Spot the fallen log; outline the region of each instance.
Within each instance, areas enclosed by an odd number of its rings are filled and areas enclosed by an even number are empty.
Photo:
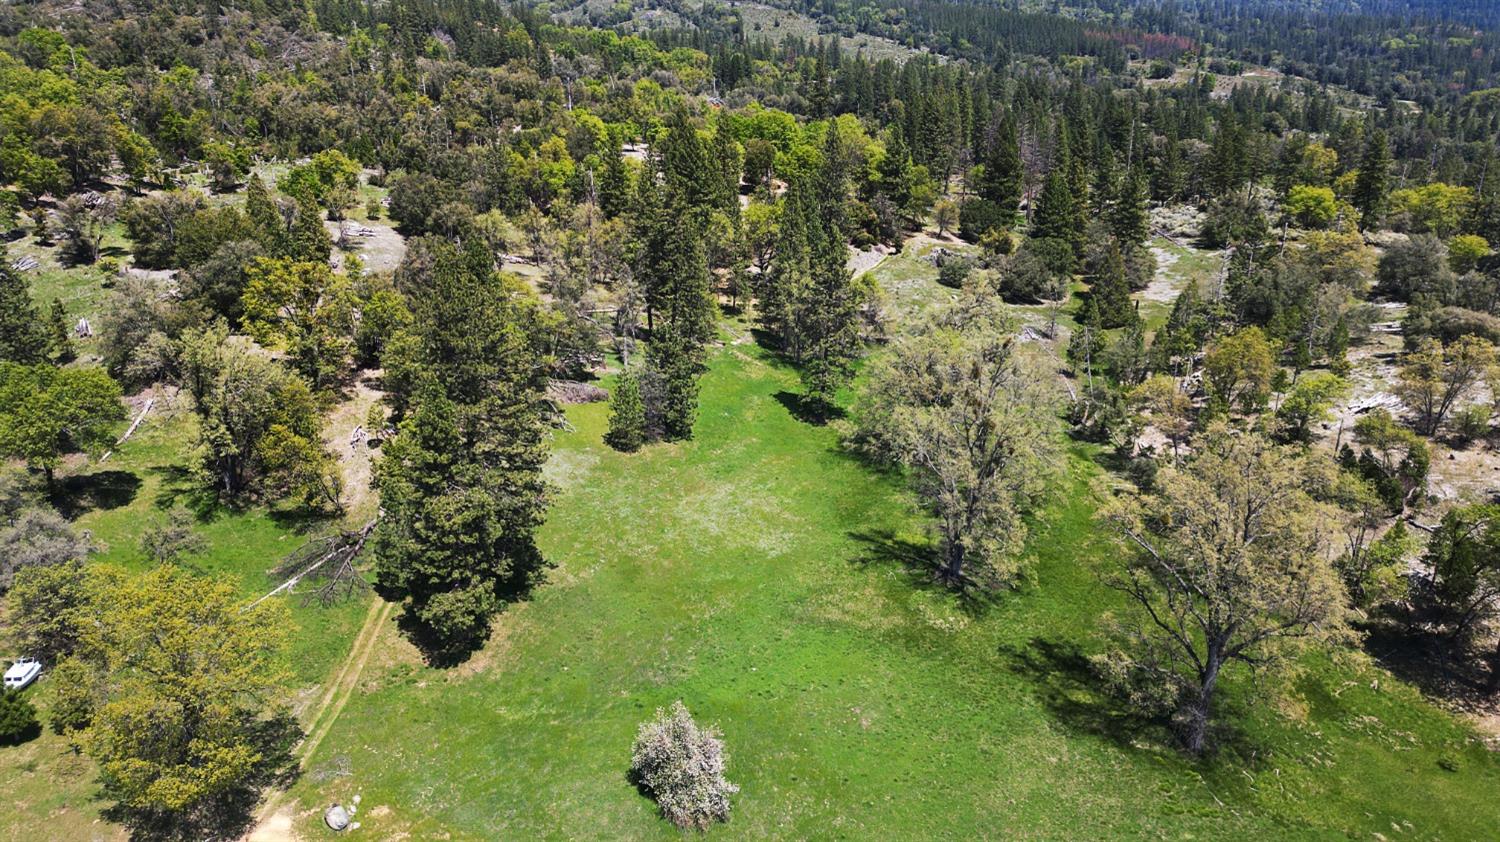
[[[155,397],[153,396],[147,400],[140,413],[130,426],[117,442],[116,447],[122,445],[136,430],[143,421],[154,405]],[[109,450],[98,460],[101,464],[109,458],[113,451]]]

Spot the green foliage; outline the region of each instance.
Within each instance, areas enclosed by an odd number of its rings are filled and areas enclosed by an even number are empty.
[[[95,591],[109,580],[101,574],[93,574],[80,553],[69,559],[60,559],[53,563],[20,566],[8,593],[12,613],[11,622],[16,641],[28,655],[40,658],[49,663],[56,663],[78,650],[93,619]]]
[[[327,387],[341,377],[348,364],[354,344],[354,295],[348,279],[333,272],[325,262],[297,262],[258,257],[248,264],[242,302],[244,317],[253,335],[262,343],[284,345],[293,361],[295,368],[317,388]]]
[[[359,184],[360,164],[337,149],[329,149],[313,154],[308,163],[291,168],[277,186],[280,191],[300,202],[308,197],[329,211],[334,218],[341,218],[343,210],[353,204],[354,190]]]
[[[1441,238],[1449,236],[1457,230],[1464,218],[1473,199],[1473,190],[1468,187],[1451,185],[1438,182],[1394,191],[1390,196],[1391,210],[1405,217],[1415,231],[1432,233]]]
[[[1480,261],[1492,254],[1490,243],[1483,237],[1472,234],[1463,234],[1451,238],[1447,244],[1450,267],[1456,274],[1463,274],[1476,268]]]
[[[184,265],[178,250],[182,246],[190,218],[207,206],[201,194],[178,190],[150,196],[132,201],[125,205],[120,216],[132,245],[132,256],[137,267],[149,269],[166,269]]]
[[[44,471],[50,479],[64,454],[74,452],[99,452],[112,442],[116,423],[125,417],[119,385],[98,367],[58,368],[49,365],[25,366],[12,363],[0,363],[0,454],[25,461],[32,468]]]
[[[166,565],[125,579],[99,596],[97,621],[90,630],[85,655],[100,677],[103,694],[81,743],[98,764],[105,794],[118,801],[131,824],[195,828],[201,833],[201,823],[241,826],[257,791],[289,766],[292,729],[282,712],[285,608],[273,601],[246,607],[232,586]]]
[[[1385,409],[1377,408],[1357,419],[1353,432],[1355,441],[1365,449],[1357,459],[1351,449],[1340,455],[1346,469],[1355,469],[1374,485],[1392,513],[1400,514],[1408,499],[1424,492],[1431,457],[1428,445],[1422,437],[1403,426]]]
[[[47,318],[48,344],[49,352],[53,359],[60,363],[71,362],[74,358],[74,351],[72,343],[71,333],[64,307],[60,300],[54,299]]]
[[[1068,266],[1056,267],[1065,272],[1071,270],[1071,259],[1076,257],[1076,251],[1072,247],[1072,243],[1080,234],[1077,228],[1077,213],[1074,193],[1063,173],[1055,169],[1048,174],[1033,214],[1031,232],[1031,238],[1051,240],[1069,244],[1070,261]]]
[[[1276,412],[1277,419],[1281,426],[1280,434],[1290,441],[1305,442],[1310,438],[1312,425],[1325,420],[1334,403],[1348,393],[1349,385],[1343,378],[1329,372],[1312,372],[1299,378],[1281,400]]]
[[[1247,414],[1255,412],[1269,399],[1272,376],[1276,367],[1270,343],[1259,328],[1251,327],[1222,338],[1210,346],[1203,359],[1204,377],[1212,400],[1224,411],[1234,407]]]
[[[1402,301],[1411,301],[1422,295],[1439,302],[1451,302],[1456,293],[1456,279],[1449,266],[1442,243],[1435,236],[1422,234],[1413,236],[1403,243],[1392,244],[1381,257],[1377,268],[1378,290],[1384,294]]]
[[[1433,571],[1433,599],[1452,629],[1454,639],[1461,639],[1478,623],[1495,614],[1494,600],[1500,595],[1500,525],[1496,525],[1500,509],[1490,504],[1472,504],[1452,509],[1445,514],[1429,541],[1425,561]]]
[[[227,192],[232,190],[238,185],[239,181],[249,170],[251,159],[248,148],[242,145],[217,141],[210,141],[203,146],[203,160],[210,174],[214,188],[220,192]]]
[[[300,262],[327,263],[331,255],[332,241],[323,223],[322,211],[311,196],[303,195],[298,201],[295,217],[287,234],[284,255],[291,259]]]
[[[42,362],[46,357],[49,344],[48,333],[33,304],[25,279],[12,269],[10,256],[0,249],[0,362],[30,364]]]
[[[1417,431],[1425,435],[1434,435],[1453,411],[1461,407],[1477,385],[1496,363],[1496,350],[1488,340],[1474,336],[1464,336],[1446,347],[1437,339],[1429,337],[1419,340],[1416,347],[1402,359],[1395,392],[1415,415]]]
[[[439,662],[460,657],[488,638],[491,618],[502,608],[504,595],[525,587],[540,570],[542,560],[531,539],[546,501],[536,462],[493,473],[472,456],[459,420],[459,407],[435,390],[421,397],[414,413],[401,424],[399,435],[389,444],[376,472],[384,514],[375,534],[376,582],[391,595],[404,599],[407,619],[418,626],[414,638]],[[488,450],[501,442],[483,442]]]
[[[50,681],[54,689],[48,724],[54,733],[60,735],[72,735],[86,730],[92,722],[101,691],[98,674],[81,659],[70,659],[58,663],[51,670]]]
[[[1135,693],[1145,685],[1169,690],[1149,700],[1172,711],[1184,746],[1195,755],[1206,747],[1222,670],[1235,663],[1262,668],[1316,641],[1340,641],[1346,629],[1343,587],[1324,554],[1326,507],[1313,499],[1323,464],[1297,450],[1277,447],[1252,434],[1234,432],[1220,422],[1195,440],[1186,468],[1164,467],[1156,476],[1156,494],[1121,501],[1105,513],[1133,548],[1114,584],[1142,608],[1135,625],[1121,639],[1122,649],[1100,659],[1106,679]]]
[[[1211,248],[1220,248],[1228,246],[1257,245],[1265,241],[1269,233],[1266,219],[1257,200],[1249,191],[1236,191],[1219,197],[1209,206],[1202,233],[1203,244]]]
[[[1149,236],[1149,218],[1146,207],[1147,197],[1147,180],[1143,169],[1138,166],[1132,168],[1120,182],[1107,216],[1110,231],[1125,251],[1135,251]]]
[[[1009,228],[1013,224],[1014,212],[1007,214],[1002,206],[986,198],[976,197],[963,202],[958,208],[957,230],[960,236],[971,242],[977,242],[992,230]],[[951,221],[947,227],[952,227]]]
[[[1328,227],[1336,219],[1338,212],[1338,205],[1332,188],[1304,185],[1294,185],[1288,193],[1284,208],[1287,214],[1294,218],[1302,227],[1319,229]]]
[[[40,726],[34,706],[24,698],[22,692],[8,688],[0,691],[0,745],[15,745],[34,738],[40,733]]]
[[[1353,204],[1361,212],[1361,223],[1364,228],[1375,228],[1383,218],[1387,209],[1390,171],[1392,160],[1386,132],[1377,129],[1371,135],[1365,146],[1351,198]]]
[[[391,341],[410,326],[412,315],[404,297],[383,276],[369,276],[356,285],[356,306],[358,317],[353,338],[356,357],[360,364],[369,367],[378,367]]]
[[[492,273],[481,245],[469,242],[465,252],[445,241],[428,244],[430,261],[410,271],[414,337],[397,343],[393,364],[399,409],[411,412],[375,469],[383,515],[373,537],[377,583],[389,597],[403,600],[405,629],[435,663],[450,663],[465,657],[487,639],[492,618],[509,599],[525,591],[538,578],[544,564],[533,537],[547,506],[547,487],[540,473],[546,454],[539,411],[545,370],[534,299],[515,283]]]
[[[1101,328],[1108,329],[1123,327],[1135,324],[1139,320],[1130,293],[1130,288],[1125,273],[1125,264],[1118,245],[1112,242],[1106,260],[1099,273],[1091,279],[1090,301],[1097,306]]]
[[[199,424],[199,448],[206,482],[227,498],[238,498],[259,489],[280,493],[303,493],[304,498],[320,498],[322,494],[307,494],[308,487],[293,481],[302,471],[317,472],[326,464],[326,458],[315,458],[321,446],[320,410],[306,382],[267,357],[229,340],[227,326],[221,322],[206,328],[185,330],[177,347],[185,389],[192,397]],[[301,467],[288,461],[311,460]]]
[[[612,447],[623,452],[632,452],[639,449],[645,441],[645,410],[637,377],[632,371],[626,371],[620,376],[611,395],[609,427],[604,440]]]

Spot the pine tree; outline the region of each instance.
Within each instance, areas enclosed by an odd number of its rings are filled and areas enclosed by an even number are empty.
[[[698,403],[699,389],[698,379],[702,371],[700,359],[702,349],[671,326],[665,326],[654,334],[646,352],[648,366],[662,384],[657,410],[662,420],[662,435],[667,440],[683,440],[692,438]]]
[[[1207,329],[1207,324],[1195,284],[1188,284],[1176,299],[1166,324],[1153,341],[1151,348],[1151,367],[1155,371],[1182,376],[1187,376],[1195,354],[1200,348]]]
[[[741,151],[731,132],[728,120],[721,114],[710,140],[709,152],[715,178],[713,186],[717,207],[736,218],[740,212],[739,197],[739,188],[743,166]]]
[[[252,174],[246,188],[245,212],[255,232],[255,238],[269,254],[280,253],[284,234],[284,225],[281,215],[264,183],[258,174]]]
[[[6,689],[0,690],[0,745],[15,745],[32,739],[39,735],[41,730],[35,709],[19,690]]]
[[[997,125],[995,136],[988,148],[984,163],[983,175],[979,188],[980,196],[998,204],[1007,215],[1013,215],[1018,205],[1021,195],[1024,170],[1020,155],[1016,125],[1007,113],[1002,117]]]
[[[1153,196],[1160,201],[1171,202],[1179,198],[1185,188],[1185,176],[1180,143],[1175,133],[1169,133],[1162,148],[1161,156],[1152,174],[1151,188]]]
[[[0,361],[34,364],[45,360],[49,343],[46,329],[33,304],[25,280],[11,268],[8,255],[0,247]]]
[[[1124,250],[1128,251],[1137,247],[1145,241],[1149,233],[1148,216],[1146,208],[1146,179],[1143,170],[1137,165],[1119,182],[1117,195],[1112,203],[1108,220],[1111,231]]]
[[[811,271],[807,227],[809,197],[804,180],[798,179],[788,189],[783,200],[774,256],[768,271],[761,276],[759,294],[759,316],[762,327],[775,338],[781,350],[794,358],[801,355],[802,333],[797,321],[797,314],[811,282]]]
[[[409,413],[375,473],[384,513],[374,535],[377,581],[386,592],[404,603],[404,627],[435,661],[456,660],[485,640],[493,614],[534,581],[544,564],[533,538],[547,507],[547,487],[540,471],[547,455],[540,408],[546,372],[538,338],[542,332],[535,299],[515,282],[491,271],[492,256],[476,238],[459,247],[445,240],[428,245],[429,259],[410,283],[413,316],[411,341],[395,349],[394,404]]]
[[[1223,195],[1240,186],[1247,178],[1248,162],[1244,131],[1235,122],[1227,121],[1221,124],[1215,135],[1210,152],[1211,165],[1210,182],[1215,195]]]
[[[1076,150],[1068,125],[1065,121],[1059,128],[1059,140],[1054,167],[1063,171],[1072,201],[1073,214],[1069,240],[1075,255],[1080,257],[1084,254],[1086,243],[1085,233],[1090,219],[1087,199],[1089,187],[1088,164],[1088,144],[1076,144]]]
[[[1073,245],[1075,238],[1076,215],[1075,198],[1062,171],[1055,167],[1047,176],[1033,214],[1031,236],[1035,239],[1050,239],[1066,244],[1075,259],[1077,255]]]
[[[697,406],[698,379],[704,368],[704,347],[714,336],[716,312],[703,234],[715,192],[703,145],[684,115],[678,114],[663,146],[661,160],[664,189],[658,191],[654,179],[643,178],[638,186],[636,239],[638,250],[637,274],[645,288],[651,339],[647,349],[647,363],[661,385],[660,394],[651,396],[661,404],[652,408],[663,420],[663,435],[669,439],[690,439]]]
[[[1137,315],[1132,302],[1122,254],[1117,244],[1111,243],[1110,252],[1105,266],[1100,276],[1093,279],[1090,294],[1090,302],[1097,305],[1101,326],[1107,329],[1123,327],[1135,323]]]
[[[663,207],[663,196],[654,171],[649,169],[637,181],[632,204],[632,239],[635,251],[633,274],[642,289],[648,330],[654,329],[657,311],[661,308],[667,282],[663,262],[672,227]]]
[[[1392,159],[1386,135],[1383,130],[1375,130],[1366,145],[1354,186],[1352,202],[1361,214],[1361,228],[1371,228],[1378,224],[1384,216],[1388,196],[1389,174]]]
[[[1104,149],[1093,171],[1093,183],[1090,188],[1088,206],[1094,218],[1109,219],[1113,212],[1113,205],[1119,190],[1119,183],[1115,154],[1108,149]]]
[[[724,192],[723,175],[711,162],[705,145],[683,109],[678,109],[669,117],[667,133],[660,146],[660,162],[666,194],[666,204],[681,209],[687,209],[700,218],[722,201]]]
[[[311,196],[303,196],[299,201],[295,220],[287,239],[287,256],[296,261],[314,262],[326,264],[331,256],[332,244],[328,233],[323,224],[321,208]]]
[[[910,171],[912,164],[909,150],[899,132],[892,132],[891,137],[886,146],[885,156],[877,167],[877,187],[904,216],[912,200]]]
[[[630,180],[623,155],[617,152],[607,155],[604,170],[599,180],[598,199],[600,209],[606,218],[612,219],[617,217],[628,209],[631,199]]]
[[[1091,385],[1094,367],[1104,346],[1104,336],[1099,309],[1096,300],[1092,296],[1085,300],[1078,328],[1073,332],[1066,353],[1067,358],[1075,370],[1083,373]]]
[[[50,311],[48,320],[49,350],[53,359],[62,363],[74,360],[74,352],[66,314],[63,304],[60,300],[54,299]]]
[[[861,350],[859,326],[859,298],[846,267],[846,239],[842,225],[846,215],[847,188],[836,137],[831,134],[818,177],[818,205],[810,222],[814,230],[822,229],[814,244],[816,251],[811,257],[811,284],[798,321],[803,327],[807,338],[801,375],[809,396],[825,410],[832,407],[837,390],[852,378],[854,364]]]
[[[639,449],[645,441],[645,411],[637,375],[632,371],[627,370],[621,375],[611,396],[609,426],[605,438],[607,444],[619,451],[632,452]]]

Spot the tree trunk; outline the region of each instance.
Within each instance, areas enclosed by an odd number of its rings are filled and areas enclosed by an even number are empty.
[[[1209,656],[1207,667],[1202,674],[1200,684],[1195,697],[1189,700],[1183,709],[1184,719],[1182,727],[1182,737],[1185,747],[1194,755],[1201,755],[1205,746],[1211,715],[1211,708],[1218,674],[1222,664],[1216,652]]]
[[[944,564],[941,574],[943,580],[951,584],[959,583],[962,579],[965,556],[965,552],[961,542],[952,538],[945,541],[944,552]]]

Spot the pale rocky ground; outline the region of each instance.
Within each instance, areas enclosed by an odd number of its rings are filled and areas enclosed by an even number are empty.
[[[376,221],[361,222],[350,220],[342,223],[328,221],[324,223],[335,243],[341,240],[341,224],[347,231],[346,245],[335,249],[332,260],[335,270],[342,267],[344,251],[356,254],[364,263],[366,272],[382,272],[393,271],[400,263],[405,253],[406,247],[404,238],[390,225]]]

